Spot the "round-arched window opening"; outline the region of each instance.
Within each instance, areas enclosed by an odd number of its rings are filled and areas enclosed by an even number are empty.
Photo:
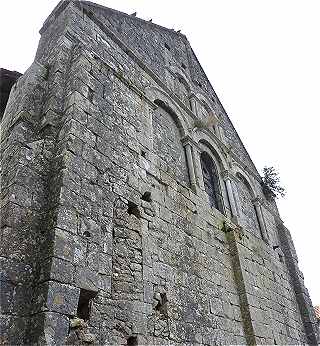
[[[209,198],[210,206],[218,210],[223,213],[222,197],[220,188],[219,179],[217,168],[214,162],[210,156],[206,152],[202,152],[200,156],[202,171],[205,190]]]

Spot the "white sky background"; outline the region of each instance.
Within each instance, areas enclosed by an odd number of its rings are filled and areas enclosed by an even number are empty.
[[[319,43],[320,23],[319,17],[320,5],[319,0],[221,0],[197,1],[163,0],[159,1],[145,0],[95,0],[101,4],[128,13],[137,11],[139,17],[170,28],[179,29],[187,36],[197,56],[222,103],[258,169],[261,171],[264,165],[274,166],[279,170],[282,183],[287,188],[287,197],[278,203],[281,215],[286,225],[291,231],[298,255],[300,267],[305,277],[305,282],[314,304],[320,304],[320,275],[316,266],[319,261],[320,243],[320,234],[317,219],[320,195],[319,178],[319,115],[320,107],[318,98],[320,78],[320,47]],[[47,17],[59,0],[0,1],[0,28],[1,38],[0,67],[23,72],[32,63],[40,36],[38,32]]]

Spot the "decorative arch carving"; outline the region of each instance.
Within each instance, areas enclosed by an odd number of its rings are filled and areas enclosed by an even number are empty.
[[[261,235],[261,227],[257,213],[256,207],[253,202],[256,196],[255,192],[251,184],[249,179],[242,173],[244,172],[236,171],[237,183],[237,188],[239,199],[241,214],[241,219],[243,224],[248,230],[257,235]]]
[[[167,93],[160,89],[155,87],[146,87],[145,92],[146,96],[154,102],[156,100],[160,100],[171,110],[174,115],[175,119],[174,119],[181,133],[182,138],[183,137],[185,136],[189,133],[188,129],[191,125],[181,111],[179,106],[175,103]]]
[[[182,137],[183,139],[184,133],[183,128],[180,120],[176,113],[173,110],[169,105],[162,100],[161,99],[157,99],[153,101],[156,105],[160,107],[164,110],[170,115],[179,131],[181,139]]]
[[[252,199],[256,198],[257,196],[252,184],[251,185],[250,179],[247,175],[246,173],[239,169],[236,169],[235,172],[236,177],[241,181],[242,181],[247,188],[251,195]]]
[[[190,185],[185,149],[181,140],[184,133],[182,125],[178,116],[169,105],[159,98],[154,101],[157,106],[152,115],[153,141],[153,150],[158,158],[158,167],[175,180],[189,187]]]
[[[228,163],[225,156],[221,151],[219,147],[206,133],[202,132],[201,132],[194,136],[197,143],[202,144],[206,147],[207,147],[210,152],[211,150],[211,154],[218,160],[221,170],[227,170],[228,168]]]

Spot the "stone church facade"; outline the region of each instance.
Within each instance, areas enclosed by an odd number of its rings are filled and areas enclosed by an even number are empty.
[[[1,124],[1,204],[0,281],[1,285],[0,344],[21,345],[27,344],[157,345],[292,344],[318,344],[316,321],[311,301],[305,287],[292,240],[279,215],[275,202],[266,200],[262,191],[261,178],[184,35],[129,15],[85,1],[61,1],[41,28],[41,38],[34,62],[12,87]]]

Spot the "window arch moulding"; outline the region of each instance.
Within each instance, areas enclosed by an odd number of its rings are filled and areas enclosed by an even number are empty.
[[[158,106],[152,113],[152,138],[153,136],[152,147],[153,152],[157,157],[157,161],[160,169],[161,166],[163,171],[179,183],[187,187],[190,187],[189,167],[188,168],[187,161],[186,152],[182,142],[183,134],[183,128],[176,113],[172,109],[171,107],[162,100],[157,99],[153,102]]]
[[[226,187],[224,181],[221,176],[221,172],[227,169],[227,164],[216,145],[209,142],[202,138],[198,143],[198,168],[199,166],[198,173],[200,179],[198,179],[202,182],[201,187],[209,196],[209,201],[212,205],[213,200],[208,192],[210,188],[215,191],[217,195],[216,198],[218,202],[214,208],[218,210],[222,213],[227,216],[231,216],[227,201],[228,201]],[[203,159],[209,157],[214,165],[215,172],[213,172],[212,180],[216,179],[215,183],[211,184],[211,188],[208,184],[210,183],[210,178],[206,172],[204,172],[204,163],[205,163]]]
[[[266,238],[265,231],[264,220],[259,214],[260,210],[256,210],[261,206],[257,206],[254,201],[258,198],[248,178],[244,176],[242,172],[236,171],[235,175],[237,179],[237,183],[236,185],[239,203],[239,208],[241,211],[241,221],[242,225],[252,233],[258,237],[264,239]]]
[[[155,103],[156,99],[164,103],[167,108],[174,114],[174,119],[178,126],[181,133],[181,137],[183,137],[187,135],[192,122],[181,112],[180,108],[175,102],[167,93],[160,89],[155,87],[146,87],[145,92],[146,96],[157,106],[159,106]]]

